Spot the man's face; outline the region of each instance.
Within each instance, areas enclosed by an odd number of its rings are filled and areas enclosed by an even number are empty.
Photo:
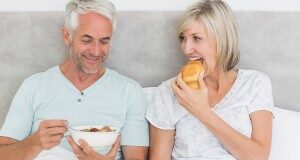
[[[78,15],[78,26],[76,30],[75,30],[71,39],[69,50],[69,55],[72,61],[77,67],[80,70],[90,74],[97,73],[106,59],[110,48],[110,42],[112,34],[112,25],[110,20],[99,14],[90,12],[86,14]]]

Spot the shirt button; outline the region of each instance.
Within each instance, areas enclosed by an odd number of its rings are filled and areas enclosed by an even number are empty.
[[[78,99],[78,102],[81,102],[81,99]]]
[[[81,91],[81,95],[84,95],[83,91],[82,93]]]

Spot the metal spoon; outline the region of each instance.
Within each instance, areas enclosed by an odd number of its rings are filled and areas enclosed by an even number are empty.
[[[68,126],[67,128],[74,131],[81,131]]]

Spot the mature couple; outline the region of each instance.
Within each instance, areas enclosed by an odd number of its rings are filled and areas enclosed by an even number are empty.
[[[44,72],[33,75],[25,80],[14,97],[5,121],[0,131],[0,159],[33,159],[42,151],[58,146],[72,150],[78,159],[107,160],[111,159],[140,160],[150,159],[155,160],[182,159],[188,160],[209,159],[268,159],[271,143],[273,98],[270,80],[266,75],[252,70],[245,70],[235,68],[239,61],[239,40],[236,21],[232,11],[223,0],[200,0],[185,11],[180,20],[178,28],[178,37],[183,52],[187,59],[203,59],[204,72],[200,74],[199,79],[202,89],[194,90],[188,87],[183,81],[180,74],[158,86],[149,104],[144,96],[141,86],[136,82],[114,71],[104,67],[103,63],[108,56],[112,34],[116,25],[114,5],[106,0],[71,0],[66,7],[66,16],[65,25],[62,31],[64,42],[68,49],[68,55],[63,63]],[[120,130],[120,135],[112,148],[100,150],[92,150],[85,141],[81,140],[79,147],[71,137],[63,138],[68,126],[106,124],[108,122]],[[149,134],[148,120],[150,124],[150,139]],[[150,151],[148,156],[148,147]]]

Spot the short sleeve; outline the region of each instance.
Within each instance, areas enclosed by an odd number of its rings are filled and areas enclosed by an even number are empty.
[[[125,123],[120,132],[122,137],[121,140],[121,145],[138,146],[149,146],[149,128],[147,120],[145,119],[146,109],[147,111],[148,102],[144,93],[141,87],[139,85],[136,89],[135,87],[133,94],[129,95],[130,97],[129,101],[128,102],[128,109],[127,111]]]
[[[274,103],[273,101],[272,90],[271,80],[266,75],[262,74],[254,81],[251,96],[251,101],[249,107],[248,105],[248,109],[249,113],[250,113],[261,110],[265,110],[269,111],[273,113]]]
[[[3,125],[0,131],[0,136],[3,136],[18,140],[22,140],[28,136],[30,134],[32,126],[33,115],[32,106],[31,108],[32,100],[31,95],[29,88],[29,83],[25,80],[17,92],[12,101],[10,108]]]
[[[169,82],[165,82],[158,86],[153,95],[149,103],[148,109],[146,115],[147,120],[154,126],[161,129],[170,130],[174,130],[175,128],[174,118],[175,114],[173,108],[173,97],[174,97],[169,85],[165,83]]]

